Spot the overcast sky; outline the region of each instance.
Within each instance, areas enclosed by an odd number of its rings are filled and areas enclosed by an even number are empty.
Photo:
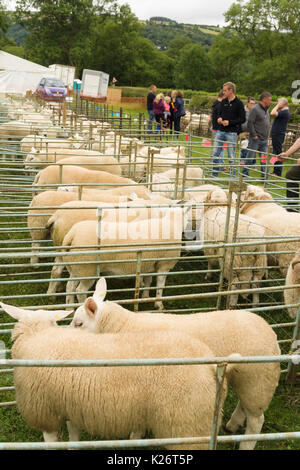
[[[212,0],[208,1],[204,0],[119,0],[119,4],[129,4],[134,14],[140,19],[148,19],[153,16],[163,16],[174,20],[181,23],[221,25],[225,25],[223,13],[224,14],[235,0]],[[16,2],[15,0],[4,0],[4,4],[9,8],[14,9]]]
[[[208,1],[204,0],[119,0],[120,4],[128,3],[130,6],[134,14],[140,19],[148,19],[153,16],[163,16],[183,23],[221,25],[225,24],[223,15],[234,1],[235,0],[212,0]]]

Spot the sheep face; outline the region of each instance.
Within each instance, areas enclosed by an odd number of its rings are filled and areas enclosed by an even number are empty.
[[[87,298],[83,305],[77,309],[75,313],[72,321],[70,325],[71,327],[82,328],[86,330],[91,332],[95,332],[98,318],[101,313],[101,308],[104,304],[103,302],[106,295],[107,287],[106,282],[104,278],[100,278],[96,285],[96,288],[93,297]]]

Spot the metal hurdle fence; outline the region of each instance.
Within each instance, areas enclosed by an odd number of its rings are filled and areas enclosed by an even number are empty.
[[[282,372],[292,383],[297,381],[297,342],[300,338],[299,316],[293,321],[289,318],[282,296],[285,278],[278,271],[278,266],[268,266],[268,279],[261,279],[259,288],[242,289],[232,291],[230,279],[225,282],[223,270],[227,252],[231,250],[230,269],[233,270],[234,251],[248,248],[265,244],[267,239],[270,245],[280,242],[280,236],[275,236],[261,240],[234,239],[206,240],[206,248],[218,248],[222,250],[223,263],[209,271],[206,266],[207,257],[201,252],[182,250],[180,256],[173,258],[177,262],[172,270],[162,274],[167,274],[167,282],[162,297],[151,296],[156,287],[150,287],[150,297],[144,298],[140,295],[147,289],[141,285],[143,255],[155,251],[150,258],[152,263],[173,257],[167,254],[178,247],[170,242],[158,243],[152,247],[115,245],[99,249],[99,245],[78,247],[76,264],[95,264],[98,270],[91,280],[96,280],[108,262],[100,259],[105,255],[136,253],[136,257],[130,261],[135,267],[129,275],[112,274],[105,276],[108,280],[110,298],[135,310],[149,310],[149,304],[161,299],[165,305],[165,312],[177,314],[207,311],[226,308],[230,295],[260,292],[260,305],[253,307],[249,299],[240,299],[238,307],[253,311],[264,317],[277,332],[283,355],[272,360],[289,364]],[[58,292],[50,295],[46,294],[47,285],[51,281],[51,268],[60,264],[55,258],[61,255],[60,246],[52,246],[48,239],[41,240],[38,255],[42,261],[32,266],[29,261],[33,253],[30,234],[26,222],[28,208],[33,196],[33,176],[24,172],[23,161],[25,156],[19,149],[19,142],[13,139],[0,142],[2,154],[0,183],[1,187],[0,250],[0,280],[1,298],[4,302],[32,308],[61,308],[79,305],[78,301],[67,305],[64,293]],[[199,184],[216,184],[228,190],[231,197],[235,191],[240,201],[240,196],[245,187],[240,178],[240,163],[237,158],[229,167],[236,170],[235,176],[221,172],[219,178],[212,178],[211,146],[204,148],[202,138],[188,134],[170,142],[185,146],[187,158],[183,165],[178,151],[174,189],[167,195],[184,199],[194,191],[189,185],[188,179],[184,178],[184,184],[180,186],[179,169],[185,171],[187,162],[191,167],[202,167],[205,173]],[[266,164],[266,177],[262,179],[259,171],[253,168],[247,183],[263,185],[273,196],[273,201],[287,207],[284,190],[285,178],[274,179],[269,176],[269,170]],[[58,443],[56,448],[89,448],[93,446],[100,448],[115,446],[125,447],[159,445],[158,441],[145,440],[118,443],[106,442],[69,444]],[[145,174],[140,183],[152,190],[154,185],[152,180],[156,151],[149,149]],[[128,164],[128,175],[136,179],[137,151],[132,151],[132,147],[124,151],[133,158]],[[127,139],[124,129],[114,141],[113,155],[122,163],[121,147],[123,138]],[[245,440],[245,436],[224,437],[219,436],[210,447],[215,448],[217,442]],[[49,205],[35,208],[41,211],[37,218],[52,213],[56,207]],[[0,365],[10,368],[0,370],[1,374],[11,373],[16,364],[8,360],[5,364],[0,361]],[[10,333],[13,323],[1,323],[0,335]],[[96,257],[94,261],[79,261],[85,249],[85,254]],[[283,433],[276,435],[262,435],[261,439],[282,439]],[[105,129],[99,139],[99,149],[105,148]],[[299,432],[285,434],[286,438],[299,439]],[[146,273],[146,277],[158,278],[157,272],[151,271]],[[196,442],[212,442],[210,437],[200,437]],[[81,185],[78,192],[79,200],[84,187],[96,187],[91,185]],[[10,385],[0,389],[3,393],[13,391]],[[163,135],[159,147],[169,145],[170,141],[164,140]],[[23,448],[5,443],[0,448]],[[235,217],[233,230],[236,234],[239,219]],[[186,239],[185,248],[198,244]],[[52,448],[46,445],[32,444],[33,448]],[[204,276],[212,273],[213,279],[207,283]],[[56,189],[63,185],[62,180],[56,185],[46,185]],[[55,281],[67,282],[65,274]],[[228,204],[227,234],[230,214],[230,204]],[[157,145],[157,139],[149,140],[149,144]],[[292,236],[288,239],[293,242],[300,237]],[[97,223],[101,228],[101,213]],[[82,276],[82,280],[88,280],[89,276]],[[254,358],[246,358],[251,362],[255,362]],[[116,205],[111,205],[111,209],[117,209]],[[169,168],[175,168],[172,161]],[[211,259],[219,259],[218,254]],[[161,183],[156,183],[156,190]],[[135,128],[136,135],[141,136]],[[290,250],[291,257],[295,251]],[[115,260],[116,265],[121,261]],[[38,171],[33,169],[30,173]]]

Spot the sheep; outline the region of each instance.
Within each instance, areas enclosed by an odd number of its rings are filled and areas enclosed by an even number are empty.
[[[140,251],[142,256],[141,269],[143,285],[149,288],[143,293],[147,297],[153,276],[142,276],[148,273],[158,273],[156,280],[156,296],[161,297],[166,280],[167,274],[176,264],[180,256],[183,227],[182,210],[173,208],[163,219],[155,218],[127,223],[115,223],[102,221],[100,227],[97,221],[89,220],[79,222],[72,227],[63,240],[62,261],[69,271],[70,277],[66,290],[68,305],[74,301],[74,294],[70,294],[77,282],[75,278],[82,278],[76,287],[76,294],[79,302],[83,302],[86,297],[85,293],[94,284],[94,280],[97,276],[97,267],[99,260],[98,254],[84,254],[93,247],[99,247],[100,263],[101,272],[120,276],[126,274],[136,275],[137,266],[137,252]],[[156,309],[163,310],[163,302],[155,300],[154,305]],[[107,245],[109,250],[122,250],[115,253],[102,253]],[[160,250],[166,245],[158,245],[162,242],[169,242],[170,249]],[[79,255],[72,255],[73,250],[83,252]],[[79,262],[86,262],[86,264],[72,264]],[[158,261],[153,260],[159,257]],[[126,251],[127,246],[130,251]],[[148,261],[143,261],[146,257]]]
[[[205,199],[207,195],[207,194],[210,190],[219,189],[219,186],[210,184],[204,184],[202,185],[197,186],[185,190],[185,199],[188,200],[202,203]]]
[[[67,166],[51,165],[42,170],[36,175],[33,186],[37,188],[39,192],[48,189],[53,189],[53,185],[76,183],[81,183],[98,185],[102,188],[111,188],[115,185],[130,185],[137,186],[137,183],[130,179],[102,171],[88,170],[84,168],[73,166]],[[50,184],[52,185],[52,187],[46,186]]]
[[[194,365],[117,367],[40,367],[14,368],[14,379],[17,407],[22,416],[30,427],[43,433],[45,442],[58,442],[58,432],[66,421],[70,440],[79,441],[79,430],[85,430],[93,436],[99,436],[103,439],[141,439],[150,431],[154,438],[210,436],[214,412],[216,381],[216,366],[211,364]],[[89,360],[178,358],[213,357],[211,349],[197,339],[176,331],[166,331],[142,332],[98,335],[79,329],[58,327],[56,321],[70,315],[69,311],[49,311],[41,310],[34,312],[0,303],[1,307],[14,318],[19,320],[12,333],[12,358],[16,360]],[[208,443],[202,444],[188,444],[166,445],[167,449],[208,449]],[[221,410],[227,393],[227,381],[226,377],[220,393]],[[231,373],[235,366],[229,364],[226,373]]]
[[[233,266],[233,273],[231,270],[231,264],[232,248],[227,248],[226,253],[224,267],[224,275],[225,279],[231,279],[232,283],[231,290],[238,290],[242,288],[247,289],[251,289],[251,281],[253,281],[253,287],[257,289],[259,281],[263,278],[266,273],[267,264],[266,249],[266,245],[249,245],[235,247],[234,251]],[[204,206],[204,220],[203,224],[204,242],[209,243],[225,240],[227,211],[227,207]],[[265,229],[258,223],[256,219],[240,214],[238,221],[236,242],[243,241],[243,237],[247,237],[247,241],[252,241],[263,240],[265,235]],[[212,269],[214,265],[220,265],[223,254],[223,247],[210,248],[206,248],[205,243],[203,248],[205,256],[217,256],[217,259],[208,258],[208,268]],[[213,190],[208,193],[204,202],[210,203],[227,204],[227,193],[220,188],[217,190]],[[233,241],[236,212],[234,208],[231,208],[227,242],[229,243]],[[238,295],[230,295],[230,307],[234,309],[238,300]],[[253,305],[259,305],[259,293],[253,293]],[[206,279],[211,279],[211,273],[207,273]]]
[[[110,156],[76,156],[72,157],[69,157],[58,161],[58,165],[74,165],[91,170],[101,171],[115,175],[121,176],[122,172],[121,168],[117,161],[114,157]]]
[[[73,225],[84,220],[98,220],[102,222],[125,223],[152,218],[162,217],[166,215],[168,209],[159,207],[156,202],[139,199],[132,201],[118,203],[119,208],[112,208],[110,204],[97,201],[73,201],[62,204],[49,219],[45,227],[47,231],[45,238],[49,238],[50,232],[54,246],[61,246],[65,237]],[[53,280],[61,277],[64,267],[61,263],[60,257],[56,257],[51,272],[51,279]],[[52,294],[56,292],[59,282],[50,282],[47,294]],[[99,209],[102,209],[100,217]]]
[[[134,313],[113,302],[104,301],[106,294],[106,280],[102,277],[97,283],[94,295],[86,300],[76,311],[71,326],[83,328],[95,333],[102,333],[148,331],[150,338],[154,330],[178,330],[202,341],[211,349],[216,356],[227,356],[234,353],[238,353],[242,356],[274,356],[281,355],[276,335],[268,323],[258,315],[245,310],[229,310],[190,314],[153,314],[145,312]],[[245,434],[256,434],[260,432],[264,421],[264,413],[267,409],[272,399],[280,377],[280,363],[236,364],[232,373],[228,375],[228,384],[238,396],[239,400],[238,404],[226,426],[227,430],[233,433],[247,420]],[[240,443],[240,449],[249,450],[255,448],[255,441]]]
[[[300,240],[287,241],[281,242],[286,238],[295,236],[299,237],[300,225],[300,214],[286,211],[284,208],[274,202],[263,202],[264,201],[272,201],[272,196],[268,193],[251,185],[243,196],[243,204],[241,208],[241,213],[249,216],[255,218],[258,223],[263,226],[267,237],[278,237],[278,243],[268,243],[268,239],[266,242],[268,258],[268,262],[272,265],[277,264],[281,273],[286,276],[288,267],[295,251],[300,249]],[[253,202],[257,200],[262,202]],[[280,252],[289,252],[287,253],[278,253]]]
[[[287,272],[285,284],[287,286],[300,284],[300,250],[298,250],[295,255],[290,264]],[[292,289],[284,289],[284,300],[286,305],[295,304],[299,304],[300,292],[300,288],[299,286]],[[296,318],[299,307],[287,307],[290,317],[294,319]]]
[[[78,140],[78,139],[74,140],[74,138],[65,139],[61,139],[49,138],[45,136],[41,135],[33,135],[29,134],[22,139],[20,143],[20,147],[22,152],[28,154],[29,152],[33,153],[37,153],[37,151],[43,151],[45,154],[44,162],[52,155],[59,152],[63,149],[71,149]]]
[[[177,173],[177,169],[173,169],[153,175],[152,181],[157,184],[152,184],[152,191],[156,191],[165,197],[173,195],[175,191],[176,175],[178,175],[177,183],[177,191],[181,193],[183,183],[185,187],[192,187],[197,185],[203,176],[203,170],[199,168],[193,167],[187,167],[185,171],[182,167]],[[185,173],[185,179],[183,182],[184,176]]]
[[[35,196],[32,200],[29,207],[27,217],[27,225],[29,229],[32,241],[32,248],[33,254],[30,259],[30,264],[36,264],[39,262],[39,258],[37,254],[42,243],[41,241],[49,239],[49,231],[46,227],[48,220],[57,209],[57,207],[69,201],[75,201],[79,199],[78,189],[77,192],[71,191],[45,191]],[[130,198],[127,196],[120,196],[112,194],[110,190],[105,191],[87,190],[83,190],[81,197],[84,200],[96,200],[104,202],[117,203],[125,201]]]
[[[64,150],[54,154],[51,152],[47,154],[36,149],[32,148],[30,153],[28,153],[24,162],[25,169],[39,169],[43,168],[49,164],[47,163],[54,163],[59,162],[68,158],[77,158],[78,163],[85,162],[86,157],[99,157],[99,163],[104,163],[109,165],[113,165],[113,167],[108,166],[107,168],[110,168],[110,173],[121,175],[121,169],[116,159],[112,157],[105,156],[99,152],[95,151],[85,150],[70,149],[70,148]],[[98,166],[97,169],[101,169],[105,167],[102,166]],[[70,160],[70,162],[73,161],[77,164],[76,160]],[[103,169],[102,171],[108,171]]]

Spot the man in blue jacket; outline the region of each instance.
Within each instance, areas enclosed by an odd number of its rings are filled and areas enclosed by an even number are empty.
[[[244,106],[241,100],[235,96],[236,88],[235,84],[231,82],[228,82],[223,85],[224,98],[221,103],[218,115],[217,123],[219,124],[219,129],[216,134],[216,141],[218,141],[219,145],[213,156],[213,163],[214,163],[212,176],[217,177],[219,172],[225,168],[220,168],[220,157],[222,150],[223,143],[227,142],[228,159],[230,164],[230,174],[235,176],[236,172],[236,167],[238,163],[235,158],[236,142],[238,134],[241,132],[241,125],[246,121]]]

